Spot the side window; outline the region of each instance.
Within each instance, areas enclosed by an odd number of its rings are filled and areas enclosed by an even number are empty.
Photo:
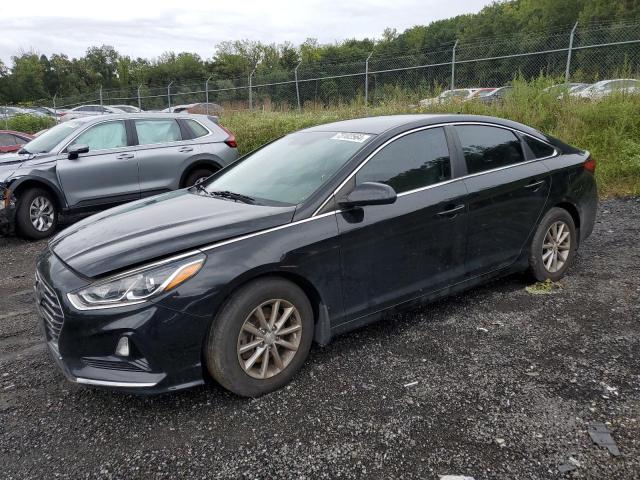
[[[455,127],[461,143],[468,172],[472,174],[521,162],[525,159],[518,138],[510,131],[502,128],[476,125],[460,125]]]
[[[194,120],[186,120],[194,135],[193,139],[194,138],[198,138],[206,135],[210,132],[207,129],[198,122]]]
[[[135,126],[138,138],[139,145],[146,145],[178,141],[182,139],[179,125],[174,119],[152,120],[135,120]]]
[[[6,133],[0,133],[0,146],[6,146],[15,145],[16,141],[14,136]]]
[[[387,184],[400,193],[434,184],[451,178],[450,158],[445,135],[442,128],[433,128],[412,133],[404,136],[392,142],[373,157],[368,162],[356,175],[356,183],[360,184],[364,182],[378,182]]]
[[[90,128],[78,136],[70,145],[76,144],[89,146],[90,151],[118,148],[127,146],[127,137],[124,122],[120,121],[116,121],[98,124]]]
[[[527,135],[523,135],[525,141],[533,153],[536,158],[543,158],[551,156],[555,153],[555,149],[547,144]]]

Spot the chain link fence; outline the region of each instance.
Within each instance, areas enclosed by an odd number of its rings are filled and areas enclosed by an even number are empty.
[[[239,78],[217,78],[212,76],[199,82],[158,86],[141,85],[132,89],[100,90],[92,94],[72,97],[56,97],[41,104],[58,109],[66,109],[85,104],[117,105],[122,104],[137,106],[144,110],[160,110],[182,104],[204,103],[203,108],[217,104],[228,110],[262,109],[267,110],[284,110],[301,109],[308,105],[330,106],[360,101],[366,104],[376,104],[398,98],[411,99],[415,102],[445,88],[484,87],[500,87],[517,77],[530,79],[543,75],[566,81],[593,82],[604,79],[626,77],[640,78],[640,23],[621,23],[577,25],[545,35],[523,33],[513,36],[495,37],[466,42],[455,42],[429,52],[407,52],[373,51],[365,58],[342,62],[310,62],[298,64],[294,71],[250,72]]]

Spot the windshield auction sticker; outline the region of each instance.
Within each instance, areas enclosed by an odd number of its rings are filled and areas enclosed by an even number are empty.
[[[348,141],[359,143],[362,143],[368,139],[372,136],[370,135],[359,133],[338,132],[330,139]]]

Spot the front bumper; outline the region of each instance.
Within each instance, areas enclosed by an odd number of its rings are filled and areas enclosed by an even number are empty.
[[[0,186],[0,233],[5,234],[10,234],[14,231],[16,208],[16,201],[15,197],[9,189]]]
[[[206,318],[195,316],[150,303],[108,310],[77,311],[66,298],[66,292],[82,287],[88,282],[74,273],[47,249],[38,260],[35,291],[37,309],[42,319],[41,326],[49,350],[55,362],[69,380],[81,384],[102,387],[143,394],[161,393],[190,387],[205,383],[201,360],[202,343],[207,331],[209,322]],[[127,337],[130,347],[130,354],[125,357],[115,354],[116,347],[121,337]]]

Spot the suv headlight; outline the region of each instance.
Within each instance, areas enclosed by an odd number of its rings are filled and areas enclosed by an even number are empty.
[[[109,308],[133,305],[144,302],[165,292],[170,291],[194,276],[202,267],[206,258],[204,254],[200,254],[172,261],[156,263],[114,276],[97,282],[76,292],[66,294],[75,308],[82,310]]]

